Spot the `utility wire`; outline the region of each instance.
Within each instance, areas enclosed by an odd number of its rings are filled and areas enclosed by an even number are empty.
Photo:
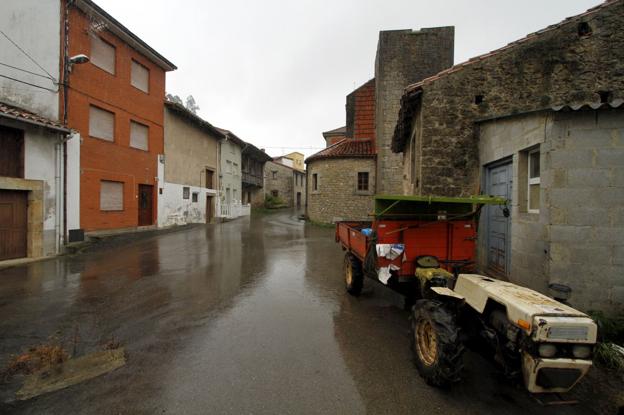
[[[56,81],[52,78],[48,77],[49,76],[39,74],[25,69],[17,67],[7,64],[0,62],[0,65],[3,66],[20,71],[36,76],[54,81]]]
[[[0,77],[5,78],[10,80],[28,85],[34,87],[46,90],[55,93],[59,91],[55,90],[45,87],[31,83],[14,78],[4,75],[0,74]]]
[[[7,35],[1,30],[0,29],[0,34],[1,34],[11,43],[26,56],[38,67],[44,72],[54,81],[56,81],[56,79],[49,73],[33,58],[25,51],[18,45]]]

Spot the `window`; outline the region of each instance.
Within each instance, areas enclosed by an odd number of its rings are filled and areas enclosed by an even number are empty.
[[[131,68],[131,85],[144,92],[149,94],[149,70],[144,66],[137,62],[132,59]]]
[[[527,169],[528,173],[528,203],[527,210],[531,213],[539,213],[540,199],[540,153],[538,149],[529,152],[527,157],[528,163]]]
[[[114,113],[104,110],[94,106],[90,106],[89,119],[89,136],[109,141],[114,141],[114,131],[115,117]]]
[[[183,199],[189,199],[190,195],[190,188],[188,187],[183,187]]]
[[[214,171],[212,170],[208,170],[207,168],[206,173],[206,182],[205,184],[206,188],[213,188],[213,181]]]
[[[234,175],[238,175],[238,165],[237,163],[233,163],[233,173]]]
[[[312,176],[312,186],[314,191],[317,191],[318,189],[318,174],[316,173],[315,172]]]
[[[367,172],[358,172],[357,177],[357,190],[360,191],[368,191],[369,189],[369,173]]]
[[[197,203],[198,201],[198,194],[197,192],[193,192],[192,195],[192,201],[193,203]]]
[[[272,190],[271,193],[273,197],[277,198],[279,194],[278,190]]]
[[[277,179],[277,171],[272,171],[272,179]]]
[[[100,181],[100,211],[123,211],[123,182],[107,181]]]
[[[233,173],[232,172],[232,162],[228,160],[226,162],[226,172],[229,174]]]
[[[233,199],[236,203],[237,199],[238,201],[237,196],[238,198],[237,193],[237,189],[233,189],[232,191],[233,197]]]
[[[143,150],[148,151],[148,144],[149,130],[148,126],[139,123],[131,120],[130,124],[131,128],[130,135],[130,145],[131,147]]]
[[[115,47],[100,38],[96,36],[91,36],[91,43],[90,62],[109,73],[115,75]]]

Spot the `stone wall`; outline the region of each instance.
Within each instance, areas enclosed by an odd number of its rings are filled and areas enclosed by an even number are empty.
[[[326,158],[308,162],[307,177],[308,195],[307,213],[310,220],[323,223],[330,223],[342,220],[371,220],[370,214],[373,210],[373,196],[375,192],[375,158]],[[357,176],[357,172],[369,172],[369,191],[357,191]],[[315,173],[317,177],[318,189],[314,189],[313,182]]]
[[[416,158],[420,168],[416,170],[420,177],[412,181],[421,183],[414,193],[456,196],[478,193],[480,184],[479,178],[478,137],[475,121],[534,111],[560,105],[587,102],[613,101],[624,98],[624,33],[621,29],[624,24],[624,2],[617,1],[606,4],[593,12],[576,17],[547,30],[539,32],[483,58],[476,58],[470,63],[422,85],[420,124],[418,128],[423,139]],[[404,153],[405,161],[412,155]],[[382,142],[382,134],[378,134],[378,141]],[[378,155],[384,160],[384,152]]]
[[[306,173],[298,170],[293,170],[293,178],[294,182],[293,187],[293,206],[297,207],[297,194],[300,194],[300,207],[304,207],[306,204]]]
[[[402,189],[402,156],[392,153],[390,146],[400,106],[400,99],[406,86],[419,81],[451,66],[454,58],[454,27],[441,27],[439,28],[427,28],[416,31],[408,30],[380,31],[375,66],[376,89],[375,94],[375,121],[377,157],[377,192],[383,194],[400,194]]]
[[[294,198],[293,194],[294,176],[294,170],[291,168],[275,162],[271,161],[265,163],[265,193],[271,195],[274,191],[278,191],[278,196],[287,206],[292,207]]]

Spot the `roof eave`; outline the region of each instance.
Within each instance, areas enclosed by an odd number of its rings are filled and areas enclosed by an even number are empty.
[[[76,0],[75,4],[79,9],[88,14],[95,15],[107,24],[107,29],[114,34],[127,43],[133,48],[145,56],[165,71],[172,71],[178,69],[175,65],[151,47],[118,21],[99,6],[90,0]]]
[[[34,120],[13,115],[12,114],[0,113],[0,118],[4,118],[19,122],[20,122],[50,130],[54,132],[61,133],[67,135],[72,133],[71,129],[65,127],[57,126],[52,125],[41,122]]]

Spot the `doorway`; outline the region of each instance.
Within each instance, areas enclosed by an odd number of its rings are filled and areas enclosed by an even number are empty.
[[[301,192],[297,192],[296,199],[296,204],[297,208],[300,208],[301,206]]]
[[[212,223],[213,217],[214,219],[213,202],[213,196],[209,195],[207,195],[206,202],[206,223]]]
[[[148,226],[153,224],[153,186],[149,185],[139,184],[139,201],[138,218],[138,222],[139,226]]]
[[[4,190],[0,190],[0,260],[19,258],[27,257],[28,205],[28,192],[24,191]]]
[[[511,248],[511,218],[504,215],[503,206],[491,205],[486,207],[486,214],[487,222],[486,227],[487,231],[486,235],[487,241],[487,271],[494,276],[498,276],[508,278],[510,270]],[[508,161],[488,168],[486,175],[486,193],[489,195],[502,197],[508,200],[508,206],[511,206],[512,192],[512,162]]]

